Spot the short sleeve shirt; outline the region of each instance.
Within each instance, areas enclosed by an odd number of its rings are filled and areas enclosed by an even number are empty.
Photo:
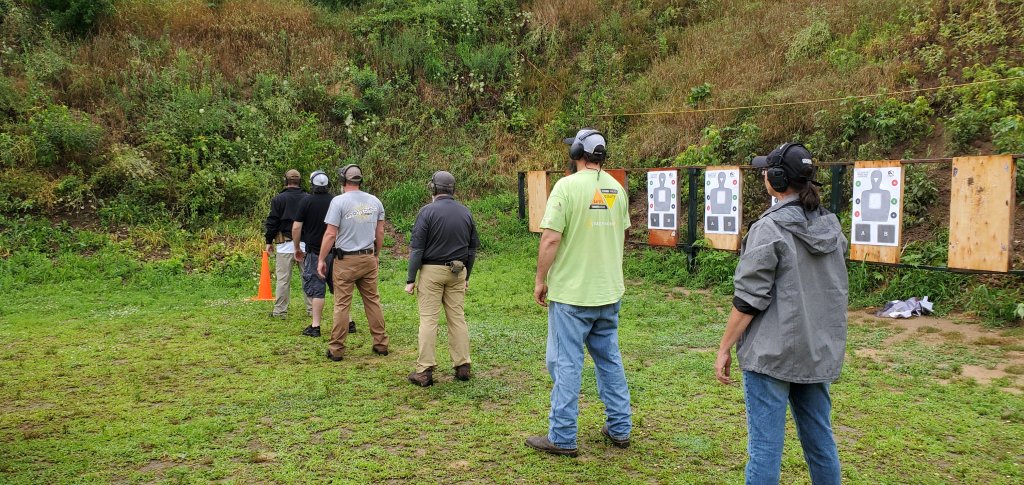
[[[554,262],[547,276],[548,298],[553,301],[580,306],[601,306],[619,301],[624,293],[622,266],[625,231],[630,225],[628,213],[628,198],[622,186],[610,175],[603,171],[597,172],[588,170],[562,178],[555,185],[549,197],[540,227],[562,233],[561,242]]]
[[[339,227],[335,247],[346,252],[358,251],[372,248],[376,237],[376,226],[378,221],[383,221],[385,217],[384,207],[377,197],[362,191],[350,191],[333,198],[323,222]]]

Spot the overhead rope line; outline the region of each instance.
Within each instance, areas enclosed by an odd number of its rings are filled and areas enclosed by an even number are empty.
[[[596,117],[626,117],[691,114],[736,111],[741,110],[815,104],[851,100],[866,99],[887,96],[895,96],[914,93],[928,92],[970,86],[1005,82],[1024,79],[1023,75],[1003,78],[977,81],[932,87],[918,88],[889,92],[819,99],[751,105],[744,106],[696,109],[661,111],[614,113],[597,114]]]

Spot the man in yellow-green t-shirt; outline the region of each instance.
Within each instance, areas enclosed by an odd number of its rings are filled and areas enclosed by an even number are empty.
[[[576,456],[578,404],[585,345],[595,363],[599,394],[606,407],[606,423],[601,432],[617,447],[628,448],[631,429],[630,397],[618,344],[618,313],[624,289],[622,266],[625,231],[630,225],[627,196],[623,187],[610,175],[602,170],[607,154],[605,137],[597,130],[586,128],[564,141],[569,145],[570,171],[574,173],[558,181],[550,195],[541,225],[543,232],[540,243],[534,294],[537,304],[548,308],[548,332],[546,364],[553,381],[548,434],[527,438],[526,446],[554,454]]]

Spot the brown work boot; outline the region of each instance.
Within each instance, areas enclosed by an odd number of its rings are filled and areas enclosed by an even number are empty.
[[[422,372],[415,372],[411,373],[408,377],[409,382],[422,387],[427,387],[433,385],[432,372],[432,367]]]
[[[463,381],[467,381],[471,378],[470,365],[471,364],[467,363],[455,367],[455,376],[457,380]]]
[[[630,438],[619,439],[612,436],[609,431],[607,424],[602,427],[601,432],[604,436],[610,440],[614,446],[624,449],[630,447]]]
[[[565,448],[561,448],[555,445],[546,436],[540,435],[542,436],[533,436],[526,439],[525,444],[529,447],[544,452],[557,455],[568,456],[574,457],[578,456],[578,449],[576,448],[569,449]]]

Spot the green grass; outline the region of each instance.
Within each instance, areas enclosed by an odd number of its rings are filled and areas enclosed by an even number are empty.
[[[265,318],[270,304],[246,301],[255,291],[253,278],[167,272],[148,264],[130,276],[77,278],[11,287],[0,312],[0,481],[10,483],[141,481],[309,482],[325,478],[340,481],[619,483],[627,482],[732,483],[741,481],[747,439],[741,388],[719,385],[712,375],[713,356],[729,304],[728,296],[694,293],[687,297],[655,283],[630,283],[623,303],[621,343],[633,400],[635,426],[632,449],[621,451],[600,436],[603,408],[597,397],[592,362],[584,370],[580,423],[581,457],[571,459],[541,455],[522,446],[524,437],[546,431],[550,382],[544,367],[546,316],[531,300],[533,251],[485,254],[477,264],[466,306],[471,330],[474,378],[463,384],[450,376],[444,331],[439,338],[439,383],[422,390],[404,381],[415,360],[417,319],[413,297],[403,294],[404,262],[385,257],[380,282],[393,352],[387,357],[373,356],[360,306],[355,313],[359,332],[351,336],[345,360],[337,364],[324,359],[325,340],[299,336],[306,322],[295,278],[291,315],[286,322]],[[842,377],[833,387],[835,429],[847,483],[1020,483],[1024,478],[1024,397],[955,377],[949,385],[938,382],[949,367],[944,355],[959,355],[955,363],[994,364],[1005,354],[982,346],[955,344],[930,349],[912,340],[887,349],[894,366],[852,355],[857,348],[876,347],[893,332],[884,326],[851,326],[848,360]],[[790,422],[783,464],[783,483],[808,483],[794,428]],[[59,264],[77,265],[73,256]]]

